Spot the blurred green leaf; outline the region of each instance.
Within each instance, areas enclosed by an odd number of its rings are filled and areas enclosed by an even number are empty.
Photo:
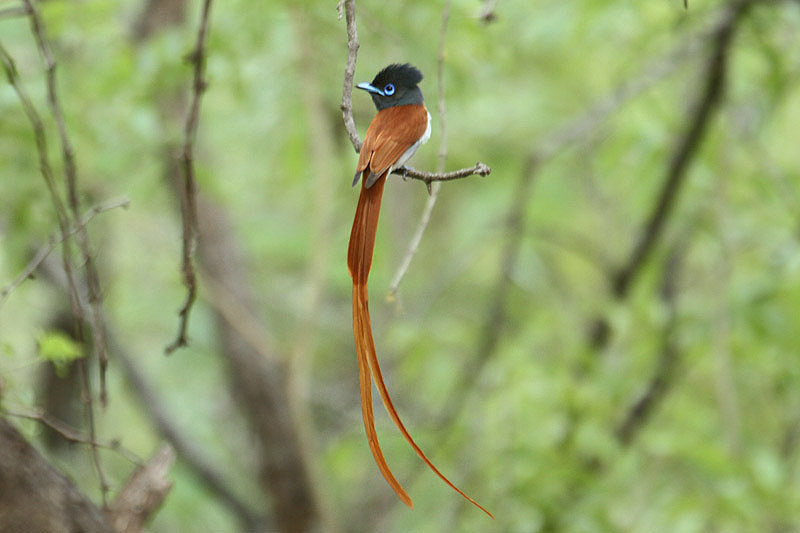
[[[62,378],[69,363],[83,356],[83,346],[61,331],[46,331],[38,335],[36,339],[39,357],[44,360],[53,363],[57,372]]]

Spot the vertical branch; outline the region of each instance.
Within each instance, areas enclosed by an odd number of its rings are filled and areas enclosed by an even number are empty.
[[[358,50],[360,46],[357,31],[355,17],[355,0],[340,0],[337,6],[338,14],[340,20],[344,10],[348,40],[348,55],[346,61],[341,109],[343,114],[344,125],[356,152],[360,151],[362,143],[356,129],[352,112],[352,94],[354,83],[354,74],[356,65]]]
[[[664,267],[661,289],[661,299],[667,311],[667,319],[662,334],[661,349],[656,367],[650,380],[642,393],[628,408],[622,420],[615,429],[615,436],[620,443],[627,446],[631,444],[636,436],[649,420],[656,409],[668,392],[674,380],[680,357],[680,353],[675,339],[678,321],[676,295],[681,266],[685,251],[682,243],[678,243],[671,251]]]
[[[197,295],[197,283],[193,257],[197,242],[196,181],[194,167],[194,144],[198,127],[200,102],[207,85],[205,78],[205,70],[206,54],[205,50],[211,4],[211,0],[204,0],[196,44],[188,59],[194,65],[192,99],[184,128],[184,143],[181,154],[183,177],[183,186],[180,191],[182,222],[182,274],[187,293],[185,301],[179,312],[180,321],[177,339],[165,349],[167,354],[188,344],[187,335],[188,319]]]
[[[22,85],[15,63],[4,47],[0,44],[0,59],[9,82],[12,86],[32,127],[39,160],[39,168],[51,198],[58,223],[61,236],[63,266],[69,282],[69,291],[71,307],[74,317],[82,318],[77,289],[74,281],[69,254],[70,221],[62,200],[56,188],[54,175],[50,164],[44,125],[29,96]]]
[[[444,85],[444,57],[446,32],[449,20],[451,0],[446,0],[443,8],[437,62],[437,72],[438,106],[441,136],[441,140],[438,155],[437,173],[443,173],[447,157],[446,104]],[[408,249],[392,280],[389,291],[389,297],[393,298],[396,294],[400,284],[408,269],[413,258],[416,253],[424,233],[430,221],[433,210],[437,202],[441,184],[438,180],[432,184],[429,180],[426,184],[429,193],[429,197],[423,210],[420,220],[409,244]]]
[[[715,45],[706,67],[708,72],[704,88],[688,113],[693,119],[685,133],[679,140],[668,166],[667,175],[654,208],[646,224],[642,237],[634,248],[627,264],[619,271],[614,280],[614,293],[622,298],[626,295],[632,282],[649,256],[675,203],[680,188],[684,181],[689,163],[699,147],[714,111],[718,108],[725,86],[728,54],[736,25],[747,3],[739,1],[731,10],[716,34]]]
[[[16,93],[27,117],[32,126],[38,154],[40,170],[47,186],[57,216],[62,242],[62,263],[67,280],[69,297],[76,337],[83,340],[83,329],[84,314],[81,306],[80,297],[72,270],[70,240],[70,217],[57,190],[54,176],[47,152],[47,142],[44,125],[30,98],[22,85],[14,60],[0,44],[0,58],[9,81]],[[88,375],[86,360],[83,358],[78,361],[82,379],[82,399],[92,442],[96,442],[92,397]],[[92,445],[92,459],[100,481],[102,498],[105,504],[106,495],[108,488],[100,462],[97,447]],[[42,51],[42,45],[45,41],[41,24],[37,22],[33,27]],[[32,18],[38,21],[38,15],[29,2],[25,4]],[[52,72],[54,65],[51,59],[48,63],[48,72]],[[51,103],[56,99],[54,93],[49,91]],[[55,89],[54,82],[48,82],[48,86]],[[80,217],[76,217],[77,224],[80,224]],[[49,49],[44,45],[44,51]]]
[[[106,374],[108,359],[104,328],[101,321],[102,313],[102,301],[97,270],[93,259],[89,242],[88,232],[84,226],[80,224],[80,203],[78,195],[78,181],[74,150],[67,129],[56,83],[56,62],[52,53],[41,16],[31,0],[22,0],[30,16],[31,27],[41,56],[45,66],[48,104],[57,127],[60,141],[67,193],[67,199],[72,218],[78,229],[76,233],[78,245],[81,251],[89,303],[89,323],[92,329],[93,349],[97,355],[100,371],[100,398],[103,405],[107,405]],[[91,402],[91,395],[89,391],[84,392]],[[94,424],[90,416],[90,429]],[[82,330],[80,338],[83,340]]]
[[[633,248],[627,261],[614,274],[611,281],[613,297],[617,300],[625,300],[634,281],[639,275],[660,239],[669,216],[674,208],[681,188],[685,180],[690,163],[697,153],[715,112],[722,101],[728,66],[728,58],[738,24],[753,0],[740,0],[727,6],[720,22],[712,35],[712,48],[704,70],[706,75],[703,87],[688,112],[689,122],[687,129],[678,139],[667,166],[665,179],[652,211],[644,226],[641,236]],[[605,317],[598,317],[593,321],[590,332],[590,346],[599,351],[609,342],[610,327]]]

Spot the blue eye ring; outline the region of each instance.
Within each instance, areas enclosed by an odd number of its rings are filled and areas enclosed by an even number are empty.
[[[389,83],[384,87],[383,91],[386,96],[392,96],[395,92],[395,88],[393,84]]]

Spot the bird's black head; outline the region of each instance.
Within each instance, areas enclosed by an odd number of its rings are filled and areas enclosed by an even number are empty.
[[[417,84],[423,79],[421,72],[413,66],[407,63],[405,64],[391,64],[380,71],[375,77],[371,83],[359,83],[357,87],[369,92],[376,106],[379,111],[386,108],[399,105],[423,104],[423,95]]]

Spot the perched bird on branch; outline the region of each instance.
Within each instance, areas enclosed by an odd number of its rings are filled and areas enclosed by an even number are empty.
[[[387,177],[393,170],[402,166],[429,139],[431,132],[430,115],[425,106],[422,93],[418,85],[423,77],[420,71],[409,64],[391,64],[379,72],[371,83],[360,83],[357,87],[369,92],[378,111],[368,128],[360,153],[353,182],[354,187],[361,178],[362,185],[350,238],[348,253],[348,268],[353,281],[353,328],[359,371],[362,414],[370,448],[381,473],[403,502],[412,508],[412,501],[390,470],[379,445],[374,423],[372,400],[372,379],[390,416],[404,437],[418,455],[443,481],[469,501],[492,517],[488,511],[449,481],[428,458],[407,431],[394,406],[383,380],[374,344],[368,307],[368,278],[372,261],[382,194]]]

